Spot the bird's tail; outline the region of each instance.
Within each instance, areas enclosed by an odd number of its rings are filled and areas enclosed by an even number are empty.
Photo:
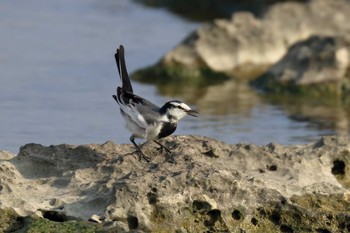
[[[122,81],[122,87],[124,90],[128,92],[133,93],[133,90],[128,73],[126,67],[125,63],[124,48],[122,45],[120,45],[115,54],[115,58],[117,65],[119,74]]]

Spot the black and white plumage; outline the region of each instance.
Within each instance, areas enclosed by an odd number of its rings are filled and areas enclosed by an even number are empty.
[[[176,130],[179,120],[188,115],[197,117],[197,112],[193,110],[186,104],[178,100],[173,100],[166,103],[161,107],[159,107],[151,102],[141,97],[134,94],[125,63],[124,48],[121,44],[116,52],[115,57],[121,81],[122,81],[122,87],[117,86],[117,95],[113,95],[113,97],[119,105],[120,107],[121,114],[125,120],[127,129],[132,133],[130,140],[135,147],[138,154],[148,161],[150,161],[148,157],[144,155],[140,148],[139,148],[135,142],[135,138],[140,138],[145,139],[148,141],[153,141],[170,153],[170,150],[155,140],[171,135]]]

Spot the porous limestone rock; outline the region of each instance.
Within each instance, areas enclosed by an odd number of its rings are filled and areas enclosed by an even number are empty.
[[[0,191],[0,209],[12,209],[22,217],[35,214],[54,221],[90,220],[104,227],[106,232],[118,229],[121,232],[295,232],[338,232],[350,230],[349,158],[350,142],[348,138],[331,136],[325,137],[314,143],[303,145],[291,145],[287,146],[271,143],[265,146],[241,143],[230,145],[210,138],[195,136],[173,136],[161,141],[174,152],[170,155],[159,149],[151,142],[143,146],[143,151],[153,159],[149,164],[143,160],[139,161],[131,145],[117,145],[111,142],[76,146],[68,145],[44,146],[37,144],[28,144],[22,147],[18,155],[13,157],[4,152],[0,152]],[[7,219],[7,223],[14,222]]]

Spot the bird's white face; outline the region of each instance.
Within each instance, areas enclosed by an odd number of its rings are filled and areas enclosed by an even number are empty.
[[[172,106],[171,107],[167,109],[167,113],[172,116],[178,120],[179,120],[186,116],[187,115],[196,116],[197,112],[192,110],[189,106],[182,102],[176,101],[172,101],[168,103]]]

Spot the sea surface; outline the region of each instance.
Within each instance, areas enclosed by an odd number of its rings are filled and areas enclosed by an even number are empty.
[[[75,144],[102,143],[109,140],[119,143],[129,143],[130,133],[126,130],[117,105],[112,98],[117,85],[120,83],[114,59],[114,53],[119,44],[123,44],[126,50],[126,61],[129,72],[154,64],[168,51],[177,45],[192,31],[199,27],[201,23],[188,21],[161,8],[150,8],[128,0],[123,1],[107,0],[64,0],[58,1],[36,0],[26,1],[13,0],[1,2],[0,8],[0,150],[8,150],[16,154],[20,146],[29,143],[39,143],[45,145],[68,143]],[[212,137],[230,143],[254,143],[262,145],[272,142],[286,144],[305,143],[316,140],[322,135],[335,133],[329,128],[312,127],[308,121],[294,120],[281,106],[262,101],[256,101],[250,97],[219,100],[215,94],[221,90],[214,87],[200,101],[192,101],[192,107],[201,113],[199,118],[186,117],[180,124],[175,134],[180,135],[192,134]],[[181,99],[181,96],[161,95],[156,86],[143,84],[133,81],[135,92],[159,105],[173,98]],[[216,107],[222,105],[230,111],[222,111]]]

